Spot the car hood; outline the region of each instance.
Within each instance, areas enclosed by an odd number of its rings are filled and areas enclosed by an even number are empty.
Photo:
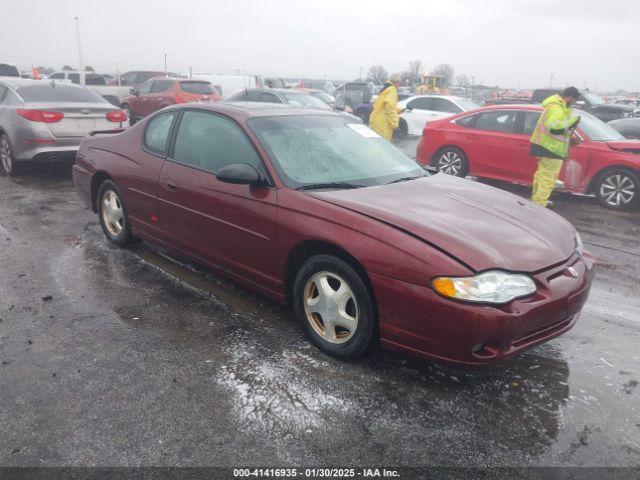
[[[640,154],[640,141],[634,140],[621,140],[617,141],[609,141],[605,142],[610,149],[614,150],[619,151],[627,153]]]
[[[359,213],[402,230],[440,249],[475,271],[482,271],[495,268],[523,272],[536,272],[564,261],[575,252],[575,231],[571,224],[556,214],[511,194],[483,184],[442,174],[438,174],[422,179],[381,186],[348,190],[307,192],[310,196]]]
[[[593,107],[597,109],[600,108],[605,107],[610,110],[612,109],[616,109],[618,111],[630,112],[634,112],[636,108],[634,106],[622,104],[612,103],[604,103],[596,105]]]

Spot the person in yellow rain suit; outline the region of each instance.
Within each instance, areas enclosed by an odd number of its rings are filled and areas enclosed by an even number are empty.
[[[400,74],[395,74],[391,76],[389,81],[385,82],[384,87],[378,95],[374,102],[372,112],[370,116],[370,127],[385,139],[390,141],[394,130],[398,128],[399,124],[398,96],[397,89],[401,82]]]
[[[579,91],[574,87],[568,87],[559,94],[553,95],[544,100],[542,104],[544,110],[539,119],[530,140],[531,146],[530,151],[531,155],[538,158],[538,166],[533,178],[532,201],[542,206],[551,207],[550,196],[563,166],[563,162],[568,156],[571,135],[578,124],[580,117],[573,114],[571,107],[578,99],[580,95]]]

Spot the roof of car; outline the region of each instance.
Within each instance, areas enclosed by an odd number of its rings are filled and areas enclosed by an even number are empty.
[[[316,108],[294,107],[290,105],[273,103],[259,102],[246,102],[232,101],[230,102],[222,102],[181,104],[172,108],[195,107],[221,113],[227,114],[234,117],[245,119],[259,117],[282,116],[307,115],[318,115],[341,116],[340,112]]]

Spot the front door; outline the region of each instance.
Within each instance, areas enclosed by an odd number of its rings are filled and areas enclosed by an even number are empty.
[[[225,165],[240,163],[250,164],[266,175],[266,170],[261,158],[240,126],[226,117],[205,111],[193,109],[183,111],[178,125],[173,147],[160,175],[159,182],[159,200],[160,222],[170,243],[200,259],[255,283],[275,288],[274,275],[274,243],[276,212],[276,192],[272,188],[230,184],[217,180],[215,173]]]

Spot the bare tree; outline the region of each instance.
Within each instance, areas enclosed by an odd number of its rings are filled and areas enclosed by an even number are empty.
[[[88,72],[94,72],[95,74],[95,70],[92,66],[88,65],[86,66],[85,67],[85,71]]]
[[[422,72],[422,62],[419,60],[414,60],[409,63],[409,71],[411,78],[412,83],[419,83],[420,81],[420,76]]]
[[[372,82],[375,84],[382,85],[387,79],[388,81],[389,76],[388,72],[382,66],[378,65],[373,65],[375,66],[371,66],[367,74],[367,80]]]
[[[454,67],[449,64],[438,64],[431,72],[431,74],[441,76],[443,79],[443,86],[446,87],[450,86],[452,83],[455,71]]]
[[[468,87],[472,84],[471,83],[468,77],[464,74],[461,74],[456,77],[455,85],[459,86],[464,87]]]
[[[63,71],[70,71],[74,70],[71,66],[67,65],[64,65],[62,68]]]

